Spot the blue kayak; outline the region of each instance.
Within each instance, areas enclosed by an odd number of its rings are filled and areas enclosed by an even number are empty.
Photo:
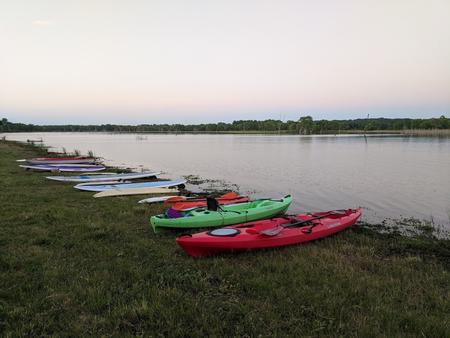
[[[184,185],[187,181],[184,179],[180,179],[176,180],[156,181],[141,182],[137,183],[122,183],[101,185],[95,184],[97,185],[85,185],[87,184],[73,186],[75,188],[81,190],[99,192],[107,190],[117,189],[122,190],[126,189],[149,188],[159,188],[179,186]]]

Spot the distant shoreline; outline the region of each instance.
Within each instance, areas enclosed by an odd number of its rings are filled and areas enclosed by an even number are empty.
[[[381,135],[404,136],[442,136],[440,137],[450,136],[450,129],[408,129],[404,130],[372,130],[368,131],[360,130],[342,130],[330,131],[319,133],[302,134],[286,131],[266,131],[256,130],[234,131],[193,131],[195,130],[175,131],[125,131],[89,130],[91,131],[67,130],[41,131],[3,131],[2,134],[21,133],[74,133],[78,132],[99,133],[135,134],[168,134],[172,135],[191,134],[214,135],[289,135],[310,136],[331,135],[329,136],[340,135]]]
[[[0,132],[111,132],[144,133],[164,133],[179,134],[183,133],[196,134],[267,134],[310,135],[357,134],[372,134],[380,133],[384,134],[446,136],[450,135],[450,119],[442,115],[438,118],[419,119],[401,118],[390,119],[382,118],[373,118],[346,120],[315,120],[310,116],[302,116],[296,121],[290,120],[286,121],[270,119],[264,120],[237,120],[230,122],[223,122],[188,124],[175,123],[169,124],[154,124],[147,123],[131,125],[127,124],[73,124],[51,125],[37,125],[11,122],[4,118],[0,119]]]

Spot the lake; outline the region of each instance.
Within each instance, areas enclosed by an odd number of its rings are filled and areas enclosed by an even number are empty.
[[[280,135],[197,135],[74,133],[13,133],[5,134],[9,140],[43,139],[45,144],[60,151],[63,147],[69,152],[79,150],[85,154],[91,149],[96,156],[104,157],[107,164],[129,167],[162,170],[169,177],[196,175],[203,179],[216,180],[229,187],[238,186],[241,193],[256,197],[281,197],[286,194],[293,194],[294,200],[290,212],[346,208],[362,206],[365,221],[376,222],[389,218],[413,217],[432,221],[449,228],[450,208],[450,138],[386,136],[378,135],[365,137],[360,135],[315,136]]]

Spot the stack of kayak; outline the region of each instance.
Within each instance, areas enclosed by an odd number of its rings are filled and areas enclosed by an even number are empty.
[[[93,172],[105,170],[104,166],[95,164],[96,160],[95,158],[91,157],[71,156],[73,157],[48,157],[36,158],[24,160],[19,160],[19,162],[25,162],[27,163],[19,166],[27,170],[43,171],[74,172]]]

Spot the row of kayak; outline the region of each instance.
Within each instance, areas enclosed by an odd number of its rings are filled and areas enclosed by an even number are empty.
[[[207,231],[179,236],[175,241],[190,257],[203,257],[225,252],[232,252],[279,247],[307,242],[328,236],[346,229],[356,223],[361,214],[361,209],[336,210],[296,215],[284,215],[292,202],[292,197],[288,195],[280,199],[262,199],[252,200],[248,197],[231,192],[215,198],[173,196],[178,192],[177,188],[184,188],[185,179],[169,180],[133,181],[157,177],[161,172],[145,172],[141,173],[107,173],[85,174],[74,176],[48,176],[47,178],[54,181],[77,183],[74,187],[79,190],[96,192],[95,197],[147,194],[162,194],[166,196],[145,198],[138,203],[164,202],[168,207],[165,213],[150,217],[150,225],[156,234],[166,230],[180,230],[214,228]],[[55,160],[51,158],[44,158],[28,160],[29,165],[22,167],[30,167],[34,170],[65,171],[85,171],[92,170],[96,165],[85,163],[36,163],[36,161],[81,161],[90,159],[81,157],[68,157]]]
[[[95,197],[108,197],[129,195],[152,194],[171,194],[179,192],[176,188],[183,188],[186,180],[182,179],[174,180],[154,180],[161,172],[148,172],[138,173],[89,173],[73,176],[48,176],[46,178],[54,181],[76,183],[75,188],[80,190],[96,192]],[[80,162],[89,162],[94,158],[78,157],[57,157],[53,158],[38,158],[27,160],[18,160],[34,164],[21,165],[19,166],[29,170],[38,171],[80,172],[91,172],[105,170],[104,166],[81,163]],[[153,179],[150,181],[141,181],[145,179]],[[72,162],[77,164],[68,164],[65,162]]]

